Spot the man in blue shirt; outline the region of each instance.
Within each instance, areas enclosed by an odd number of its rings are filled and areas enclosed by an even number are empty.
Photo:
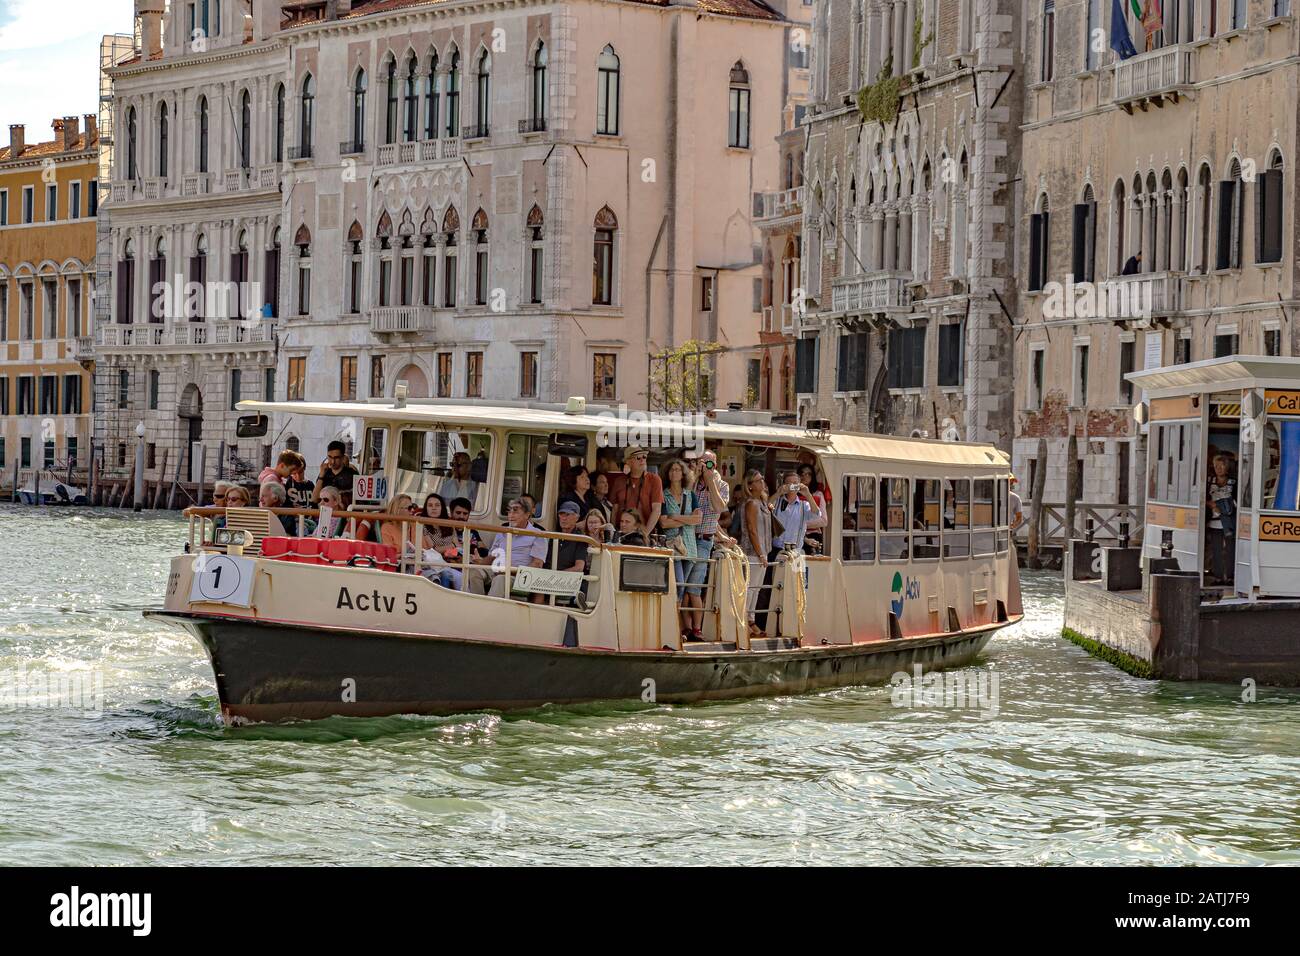
[[[773,513],[783,526],[782,532],[773,538],[774,553],[783,550],[788,547],[804,551],[806,532],[824,527],[827,521],[824,512],[810,494],[808,488],[801,483],[796,472],[785,474],[785,482],[778,491],[779,496],[774,505]]]

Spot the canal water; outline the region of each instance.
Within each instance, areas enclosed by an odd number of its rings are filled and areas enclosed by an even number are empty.
[[[1001,633],[969,673],[987,690],[980,706],[909,706],[888,686],[799,697],[686,707],[604,706],[444,718],[338,719],[282,726],[222,727],[208,663],[192,638],[141,618],[164,588],[168,558],[183,545],[185,525],[174,517],[0,507],[0,864],[552,863],[909,864],[1298,863],[1300,855],[1300,693],[1258,688],[1253,703],[1239,686],[1153,683],[1131,678],[1059,638],[1063,595],[1057,574],[1026,575],[1027,622]]]

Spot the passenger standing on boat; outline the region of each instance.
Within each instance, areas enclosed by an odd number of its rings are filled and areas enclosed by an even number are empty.
[[[667,482],[664,495],[664,513],[660,520],[665,529],[664,536],[676,556],[675,565],[679,611],[679,629],[686,640],[701,640],[697,633],[702,626],[701,588],[708,570],[707,561],[699,559],[695,530],[702,520],[702,510],[693,490],[694,478],[682,460],[676,459],[669,463],[665,471]],[[681,610],[683,605],[699,610]]]
[[[701,521],[695,532],[699,554],[705,558],[709,557],[719,528],[719,520],[728,507],[730,492],[717,467],[717,455],[711,451],[706,451],[699,459],[694,487],[694,491],[701,510]]]
[[[798,471],[799,481],[805,485],[814,504],[824,515],[825,519],[819,528],[811,529],[807,539],[809,547],[809,553],[822,553],[824,549],[824,530],[829,520],[829,499],[817,477],[815,466],[806,462],[799,466]]]
[[[357,470],[349,463],[346,452],[346,446],[342,441],[334,440],[327,447],[327,456],[320,469],[319,475],[315,483],[312,498],[313,502],[319,502],[320,492],[323,487],[332,486],[339,489],[345,504],[350,504],[354,477],[358,475]]]
[[[509,554],[506,553],[508,537],[505,531],[498,535],[489,553],[489,561],[492,565],[494,576],[489,592],[492,597],[507,597],[508,578],[514,577],[506,573],[506,568],[543,567],[548,554],[548,542],[546,538],[520,533],[529,530],[538,530],[531,524],[531,511],[520,497],[510,502],[508,509],[508,528],[513,534],[509,536]]]
[[[784,529],[774,537],[773,545],[775,553],[790,548],[801,551],[807,551],[807,532],[825,527],[826,516],[823,510],[812,498],[808,488],[801,482],[797,473],[792,471],[787,474],[774,509],[775,516]]]
[[[1009,480],[1009,489],[1008,498],[1009,506],[1010,530],[1013,534],[1024,522],[1023,506],[1021,498],[1016,490],[1019,484],[1018,478],[1013,475]]]
[[[621,516],[622,512],[634,508],[638,513],[647,538],[655,533],[663,507],[663,485],[658,475],[648,472],[648,450],[637,447],[629,447],[625,454],[626,474],[612,484],[612,498],[616,506],[616,516]]]
[[[458,498],[464,498],[473,503],[477,498],[478,482],[474,481],[471,475],[472,462],[468,453],[462,451],[454,454],[452,461],[452,474],[442,480],[438,491],[444,500],[452,500]]]
[[[745,484],[746,498],[742,505],[741,534],[741,548],[750,564],[749,583],[746,600],[746,614],[751,636],[761,636],[766,628],[757,623],[757,610],[760,594],[770,574],[770,560],[773,538],[772,514],[767,502],[768,494],[765,479],[759,470],[751,470],[746,477]],[[765,625],[766,616],[764,612],[763,619]]]
[[[272,479],[261,483],[259,494],[259,504],[262,509],[282,509],[286,507],[287,495],[283,484],[277,480]],[[286,535],[293,537],[297,537],[297,523],[295,518],[285,515],[277,515],[279,521]]]

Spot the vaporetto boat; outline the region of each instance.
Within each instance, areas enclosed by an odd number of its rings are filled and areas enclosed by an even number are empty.
[[[1024,614],[1008,520],[1008,458],[992,446],[831,432],[825,421],[803,428],[775,425],[752,413],[719,411],[696,423],[662,415],[638,419],[573,398],[565,406],[395,399],[357,403],[241,403],[243,435],[266,434],[267,413],[352,420],[364,439],[356,454],[361,473],[349,511],[191,508],[187,551],[172,560],[163,608],[146,613],[194,634],[211,658],[223,715],[228,722],[318,718],[333,715],[437,714],[623,700],[680,703],[801,693],[888,681],[895,673],[969,665],[995,633]],[[774,564],[761,634],[748,627],[745,602],[749,567],[738,550],[718,546],[709,558],[700,642],[686,643],[678,626],[677,556],[671,548],[607,543],[554,529],[564,478],[574,466],[619,468],[617,445],[629,436],[650,449],[651,468],[709,450],[730,486],[755,467],[772,482],[793,467],[811,464],[825,499],[824,555],[784,552]],[[387,511],[395,496],[410,495],[418,505],[433,491],[470,502],[467,522],[441,521]],[[518,534],[550,543],[543,566],[523,569],[481,564],[483,552],[502,536],[508,553]],[[529,491],[539,501],[542,530],[503,528],[508,502]],[[558,544],[585,543],[588,559],[581,574],[557,567]],[[456,536],[459,554],[450,559],[424,548],[424,532]],[[400,548],[368,540],[367,527],[386,521],[400,530]],[[286,534],[281,515],[300,530]],[[475,588],[501,576],[500,586]]]

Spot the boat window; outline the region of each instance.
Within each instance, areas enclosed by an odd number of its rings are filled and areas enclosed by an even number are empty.
[[[1290,511],[1300,511],[1300,420],[1269,419],[1264,430],[1265,454],[1264,462],[1262,507],[1269,510]]]
[[[913,484],[912,528],[913,532],[912,553],[913,560],[937,560],[940,555],[940,543],[939,532],[941,525],[940,479],[916,479]]]
[[[847,562],[874,562],[876,554],[876,486],[874,476],[847,476],[844,480],[842,523],[842,561]]]
[[[971,553],[977,555],[992,555],[997,548],[997,536],[992,530],[995,517],[993,510],[993,497],[997,490],[995,481],[991,478],[976,478],[973,484],[971,507],[971,525],[976,531],[971,536]]]
[[[450,505],[457,498],[464,498],[472,502],[471,514],[483,513],[487,505],[487,486],[492,443],[491,435],[479,433],[407,428],[401,432],[395,485],[391,494],[409,494],[417,505],[422,505],[428,494],[437,493]]]
[[[970,536],[969,532],[971,520],[970,493],[970,479],[945,479],[943,483],[944,517],[943,549],[945,558],[967,558],[970,553]]]
[[[539,505],[543,505],[549,446],[549,435],[512,433],[507,436],[507,447],[505,467],[505,475],[499,507],[500,515],[506,516],[510,501],[525,494],[531,494]]]
[[[355,463],[361,474],[368,475],[380,474],[384,466],[384,454],[389,428],[385,426],[373,426],[366,429],[364,445],[359,460]]]
[[[880,560],[885,561],[907,561],[910,556],[910,539],[908,531],[910,503],[909,498],[909,480],[905,478],[882,478],[879,483],[880,495],[878,514],[880,535],[878,544]]]

